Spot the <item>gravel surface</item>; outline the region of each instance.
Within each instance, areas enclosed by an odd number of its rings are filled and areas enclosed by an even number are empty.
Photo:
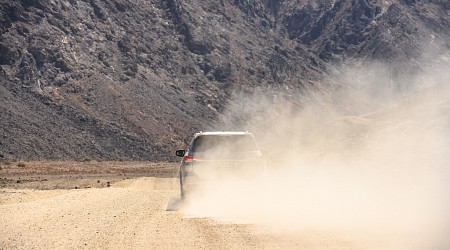
[[[159,162],[148,162],[128,161],[130,162],[106,161],[99,162],[97,161],[79,162],[73,161],[32,161],[30,162],[16,162],[0,163],[0,188],[29,189],[49,190],[56,189],[72,189],[99,188],[111,186],[118,181],[132,178],[145,177],[172,177],[177,176],[179,163]]]
[[[283,248],[334,249],[352,249],[358,247],[353,243],[329,234],[310,232],[303,232],[294,235],[277,233],[252,224],[240,223],[222,223],[209,218],[189,218],[180,211],[166,211],[168,201],[178,196],[178,183],[176,178],[141,177],[117,182],[114,187],[101,188],[62,190],[0,189],[0,213],[2,224],[0,228],[0,245],[2,249],[148,249],[266,249]]]

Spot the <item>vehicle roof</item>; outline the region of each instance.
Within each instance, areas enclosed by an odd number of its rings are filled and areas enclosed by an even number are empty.
[[[252,134],[248,132],[241,132],[225,131],[220,131],[204,132],[200,131],[197,135],[241,135]]]

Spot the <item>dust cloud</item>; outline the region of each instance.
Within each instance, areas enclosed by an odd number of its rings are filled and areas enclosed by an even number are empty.
[[[223,127],[230,130],[247,130],[253,133],[267,159],[267,179],[252,181],[244,179],[203,183],[197,192],[188,197],[183,212],[188,216],[212,217],[218,220],[258,224],[280,232],[299,232],[307,230],[337,234],[346,239],[360,241],[363,248],[402,249],[443,249],[450,246],[450,126],[450,63],[444,63],[420,70],[417,74],[391,76],[390,69],[379,64],[341,69],[324,82],[333,82],[328,87],[311,89],[302,95],[302,105],[298,106],[293,101],[270,92],[248,95],[237,95],[229,105],[228,120],[224,119]]]

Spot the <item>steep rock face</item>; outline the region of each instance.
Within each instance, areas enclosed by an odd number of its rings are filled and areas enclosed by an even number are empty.
[[[284,0],[167,0],[24,0],[18,1],[0,0],[0,101],[0,159],[79,159],[85,157],[108,159],[148,159],[153,160],[172,159],[171,154],[174,148],[182,146],[195,130],[222,129],[217,117],[224,116],[237,124],[246,121],[242,114],[226,113],[228,101],[235,96],[250,94],[272,95],[287,101],[298,108],[310,90],[319,86],[330,62],[343,61],[350,58],[399,60],[413,58],[423,50],[416,43],[438,43],[448,49],[449,33],[448,2],[436,0],[427,2],[417,1],[320,0],[314,1]]]
[[[170,153],[174,148],[184,146],[184,142],[196,130],[218,127],[215,123],[217,117],[226,105],[228,97],[234,93],[243,91],[252,92],[260,87],[289,85],[300,90],[305,79],[319,79],[322,65],[318,64],[314,55],[295,45],[283,45],[286,41],[269,30],[273,19],[263,5],[255,9],[237,2],[195,1],[191,3],[176,0],[170,1],[119,0],[61,1],[35,0],[35,1],[2,2],[0,59],[2,79],[1,136],[0,154],[6,159],[35,158],[70,159],[87,157],[107,159],[172,159]],[[243,10],[248,9],[259,16],[249,17]]]
[[[449,49],[450,21],[448,17],[450,9],[449,1],[398,1],[364,0],[320,0],[318,1],[284,1],[280,8],[279,22],[285,27],[289,38],[305,45],[326,61],[339,61],[351,58],[362,58],[367,60],[400,61],[410,62],[410,59],[420,57],[422,53],[429,45]]]

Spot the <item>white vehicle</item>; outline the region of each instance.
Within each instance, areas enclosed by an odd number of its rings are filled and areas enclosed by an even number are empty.
[[[254,178],[264,176],[266,172],[266,161],[255,140],[253,135],[248,132],[200,132],[195,134],[191,142],[186,150],[176,150],[176,156],[183,157],[180,168],[180,180],[181,196],[184,197],[186,191],[196,185],[198,182],[206,180],[219,180],[224,177]]]

